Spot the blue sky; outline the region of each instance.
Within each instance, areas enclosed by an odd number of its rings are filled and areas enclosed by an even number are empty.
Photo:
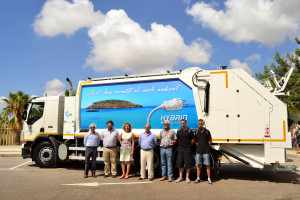
[[[196,66],[209,70],[217,69],[222,65],[226,65],[230,68],[242,67],[249,73],[262,72],[264,66],[271,62],[276,51],[284,55],[288,52],[292,52],[297,46],[292,38],[299,35],[300,25],[299,0],[217,0],[211,1],[177,0],[82,0],[7,0],[1,2],[0,11],[0,20],[1,32],[0,77],[2,84],[0,91],[0,98],[6,98],[10,92],[21,90],[31,95],[42,96],[45,92],[49,95],[60,95],[68,86],[65,80],[68,76],[76,89],[78,81],[90,77],[102,77],[128,74],[147,73],[183,69]],[[0,99],[0,110],[4,105]]]

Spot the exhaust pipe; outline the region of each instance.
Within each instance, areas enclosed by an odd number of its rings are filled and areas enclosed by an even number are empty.
[[[66,80],[69,84],[69,96],[72,96],[72,91],[73,91],[72,87],[72,83],[70,79],[68,78],[66,78]]]

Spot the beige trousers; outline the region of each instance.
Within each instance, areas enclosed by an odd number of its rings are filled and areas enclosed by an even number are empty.
[[[148,178],[154,178],[153,162],[154,158],[154,153],[153,149],[146,151],[141,149],[140,153],[141,169],[141,178],[146,178],[146,171],[145,173],[146,168],[146,164],[147,164],[148,170]]]
[[[105,168],[104,169],[105,175],[110,175],[110,171],[112,175],[117,175],[117,170],[116,161],[117,155],[116,157],[117,152],[117,148],[116,147],[112,148],[108,148],[104,147],[103,150],[103,159],[105,164]],[[111,170],[110,167],[110,163],[111,165]]]

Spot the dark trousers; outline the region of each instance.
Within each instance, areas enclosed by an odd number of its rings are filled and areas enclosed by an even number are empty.
[[[96,163],[97,151],[97,147],[91,147],[87,146],[85,152],[85,174],[89,175],[88,174],[89,167],[90,161],[90,157],[92,157],[92,174],[95,174],[96,170]]]

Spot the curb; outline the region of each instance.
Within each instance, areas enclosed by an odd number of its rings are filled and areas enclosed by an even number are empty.
[[[21,153],[13,152],[0,152],[0,157],[21,157],[22,156]]]

